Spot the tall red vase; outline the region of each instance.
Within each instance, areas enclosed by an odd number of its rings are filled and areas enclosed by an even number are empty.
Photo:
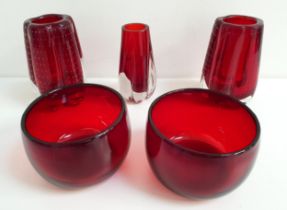
[[[155,65],[154,64],[152,48],[149,29],[148,25],[140,23],[131,23],[123,26],[122,29],[121,54],[120,57],[119,78],[120,82],[120,91],[125,98],[129,101],[137,103],[142,101],[147,98],[151,96],[155,89],[156,83]]]
[[[203,69],[202,79],[209,89],[221,92],[232,96],[243,101],[245,101],[252,97],[256,88],[258,77],[263,29],[263,20],[253,17],[238,15],[231,15],[224,17],[220,17],[216,19],[211,36],[209,45]]]

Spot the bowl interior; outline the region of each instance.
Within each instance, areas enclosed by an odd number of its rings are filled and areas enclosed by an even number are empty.
[[[25,128],[28,134],[37,140],[50,143],[63,143],[72,142],[85,139],[103,132],[114,125],[120,116],[123,109],[123,103],[120,96],[114,91],[104,86],[92,85],[79,85],[58,90],[40,98],[29,106],[24,115]]]
[[[158,134],[170,141],[189,150],[215,154],[226,154],[240,151],[253,144],[259,136],[258,132],[259,126],[256,116],[245,105],[230,97],[207,90],[197,89],[186,89],[173,92],[165,95],[161,97],[152,105],[149,118]]]

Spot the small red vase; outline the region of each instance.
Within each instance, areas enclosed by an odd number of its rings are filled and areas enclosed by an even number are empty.
[[[122,29],[121,54],[120,57],[119,78],[120,82],[120,91],[127,100],[131,102],[138,103],[151,96],[155,89],[156,83],[155,67],[153,57],[152,47],[151,42],[149,29],[148,25],[140,23],[131,23],[123,26]]]

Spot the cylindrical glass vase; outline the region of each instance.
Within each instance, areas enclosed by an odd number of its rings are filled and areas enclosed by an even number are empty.
[[[229,15],[231,16],[220,17],[216,19],[211,36],[208,50],[207,52],[203,69],[202,80],[209,89],[230,95],[242,101],[245,101],[252,97],[256,88],[258,77],[263,29],[263,20],[253,17],[238,15]]]
[[[48,14],[29,19],[24,22],[24,34],[26,49],[29,72],[30,78],[42,94],[58,88],[83,82],[83,76],[81,62],[82,53],[79,40],[73,20],[70,15]]]
[[[150,97],[153,92],[154,92],[156,84],[156,75],[151,42],[149,29],[148,25],[140,23],[131,23],[123,26],[122,29],[121,54],[120,57],[119,78],[120,82],[120,91],[127,101],[138,103]]]

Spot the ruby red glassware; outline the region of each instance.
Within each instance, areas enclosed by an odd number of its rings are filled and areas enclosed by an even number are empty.
[[[263,20],[253,17],[238,15],[229,15],[231,16],[220,17],[216,19],[211,36],[208,50],[206,56],[203,71],[202,79],[209,89],[221,92],[232,96],[243,101],[246,101],[253,96],[256,88],[258,77],[263,31]]]
[[[121,54],[120,57],[119,78],[120,86],[120,91],[127,100],[131,102],[138,103],[151,96],[155,89],[156,83],[156,76],[151,41],[149,27],[148,25],[140,23],[132,23],[122,26]]]
[[[99,182],[115,172],[124,159],[127,153],[129,145],[130,135],[128,118],[126,106],[124,100],[119,93],[107,87],[93,84],[79,84],[73,86],[62,88],[41,96],[31,103],[22,116],[21,124],[23,140],[26,152],[32,164],[42,177],[57,185],[80,186],[88,185]]]
[[[232,97],[214,91],[201,89],[182,89],[167,93],[155,100],[152,104],[149,110],[146,134],[146,145],[149,162],[155,174],[164,185],[173,191],[181,195],[188,197],[199,197],[203,198],[214,197],[224,194],[232,190],[240,184],[247,176],[251,170],[256,158],[259,143],[260,127],[258,120],[252,111],[241,102]]]
[[[75,84],[82,83],[83,81],[83,76],[80,58],[82,57],[82,53],[77,33],[74,22],[71,16],[58,14],[49,14],[29,19],[24,22],[24,35],[29,72],[30,78],[42,94],[58,88]]]

